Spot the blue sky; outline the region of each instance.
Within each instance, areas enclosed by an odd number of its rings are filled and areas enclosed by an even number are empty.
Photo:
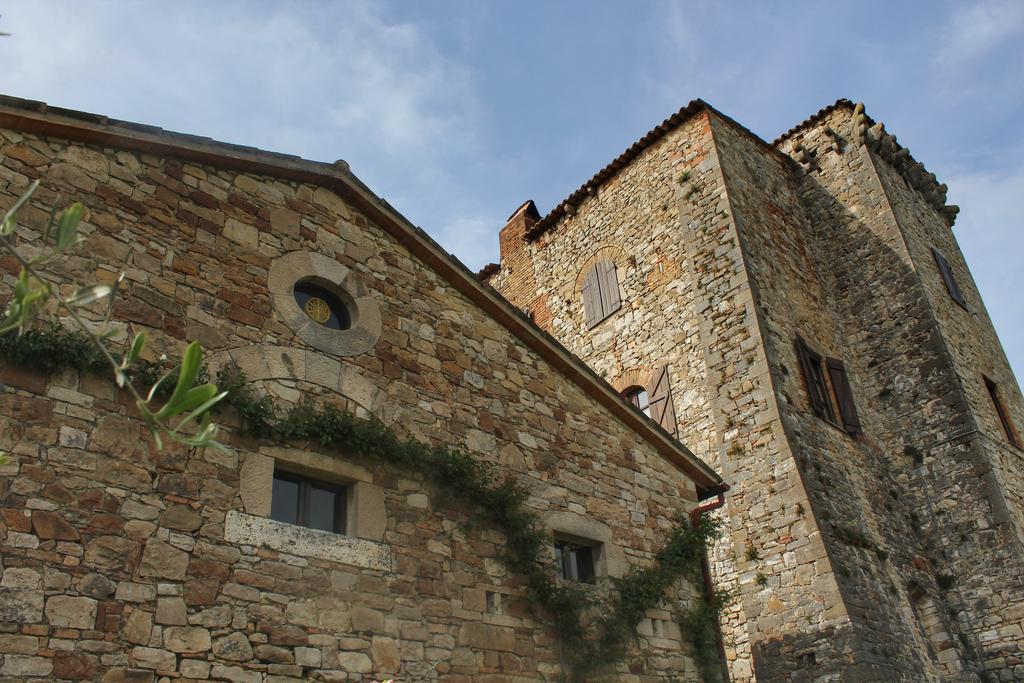
[[[474,269],[497,258],[497,232],[510,212],[530,197],[544,213],[653,126],[694,97],[701,97],[768,140],[841,96],[865,102],[867,110],[950,188],[950,201],[963,207],[955,231],[1019,378],[1024,370],[1024,271],[1020,267],[1020,197],[1024,190],[1024,2],[861,2],[855,3],[602,1],[260,2],[125,2],[0,0],[0,30],[14,34],[0,40],[0,92],[326,161],[344,158],[364,181]]]

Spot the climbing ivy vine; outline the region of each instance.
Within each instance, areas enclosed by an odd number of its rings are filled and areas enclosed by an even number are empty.
[[[718,535],[718,522],[704,514],[694,526],[684,514],[677,519],[665,543],[649,567],[632,569],[626,576],[612,578],[608,590],[557,580],[550,559],[551,539],[541,525],[539,518],[524,505],[529,492],[514,476],[501,474],[495,465],[455,448],[402,437],[377,419],[364,420],[333,406],[306,402],[283,407],[266,394],[256,392],[238,366],[229,365],[218,372],[214,382],[226,396],[212,409],[233,412],[240,420],[239,434],[282,442],[314,441],[326,448],[342,449],[346,455],[416,473],[432,484],[448,503],[470,506],[500,528],[507,537],[502,559],[510,570],[525,577],[528,592],[542,615],[551,621],[560,641],[571,681],[585,681],[622,660],[638,637],[637,627],[647,610],[663,604],[668,589],[683,577],[700,582],[700,564],[707,544]],[[0,355],[17,365],[46,373],[70,369],[91,373],[104,373],[110,369],[106,359],[97,354],[87,336],[52,324],[0,337]],[[722,593],[682,614],[680,624],[706,680],[714,680],[717,657],[715,626],[725,602]],[[139,362],[132,371],[147,378],[158,377],[166,371],[159,364]]]

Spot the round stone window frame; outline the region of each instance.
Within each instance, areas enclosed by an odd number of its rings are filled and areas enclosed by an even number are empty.
[[[345,357],[359,355],[373,349],[382,331],[381,314],[377,303],[366,287],[348,267],[322,254],[311,252],[292,252],[273,260],[268,275],[268,284],[274,309],[286,324],[300,339],[314,348],[328,354]],[[348,310],[351,321],[350,328],[340,330],[329,328],[313,320],[298,304],[294,295],[294,286],[301,281],[308,282],[324,289],[339,299]]]

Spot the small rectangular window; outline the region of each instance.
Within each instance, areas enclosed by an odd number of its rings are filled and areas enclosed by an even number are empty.
[[[987,377],[983,377],[987,389],[1004,432],[1009,442],[1017,448],[1023,448],[1020,437],[1010,418],[1008,411],[1003,403],[997,386],[992,380]]]
[[[270,518],[278,521],[341,534],[346,533],[346,487],[333,483],[320,481],[275,469],[273,480]]]
[[[555,553],[558,576],[564,580],[594,583],[595,579],[595,551],[594,547],[566,541],[556,540],[555,545]]]
[[[967,303],[954,277],[950,264],[943,254],[936,248],[932,246],[932,252],[946,287],[952,299],[962,307],[967,310]]]
[[[801,337],[796,338],[796,348],[799,361],[807,387],[812,409],[816,414],[830,422],[835,423],[835,418],[831,402],[829,398],[827,388],[823,366],[822,356],[810,349]]]

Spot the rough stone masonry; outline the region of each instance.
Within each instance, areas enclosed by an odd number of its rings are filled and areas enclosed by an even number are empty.
[[[479,274],[627,396],[651,403],[652,416],[719,471],[732,488],[724,515],[731,533],[713,553],[715,579],[741,596],[722,623],[733,681],[820,680],[1024,680],[1024,453],[1018,429],[1024,419],[1022,396],[951,230],[958,209],[945,203],[946,188],[859,105],[841,99],[769,144],[698,99],[656,127],[544,217],[528,202],[513,215],[500,234],[501,260]],[[600,261],[620,305],[595,322],[582,288]]]
[[[860,106],[841,99],[769,145],[699,100],[663,122],[544,217],[528,201],[501,232],[502,261],[481,274],[505,299],[470,274],[359,182],[344,166],[315,163],[8,98],[0,101],[0,192],[8,206],[34,178],[43,182],[18,238],[30,250],[57,194],[86,204],[86,243],[50,273],[65,280],[109,282],[123,270],[129,286],[114,319],[151,334],[154,354],[178,355],[188,340],[202,341],[213,367],[237,362],[257,388],[284,402],[327,401],[431,443],[462,445],[527,483],[533,507],[556,538],[593,553],[597,583],[649,563],[676,519],[725,480],[727,536],[710,557],[715,580],[739,595],[721,625],[732,680],[1024,680],[1024,458],[1016,428],[1024,417],[1021,395],[951,231],[956,209],[945,205],[945,188]],[[434,680],[482,683],[562,679],[565,672],[552,630],[525,605],[522,581],[501,564],[502,534],[471,522],[475,513],[406,473],[309,446],[229,437],[232,452],[153,451],[125,398],[106,379],[69,372],[44,377],[5,362],[0,370],[0,448],[12,454],[0,476],[0,676],[15,680]],[[700,680],[693,651],[674,622],[703,589],[685,580],[640,625],[640,640],[608,681]],[[343,487],[347,506],[343,534],[274,520],[276,474]],[[344,331],[315,326],[293,294],[300,280],[324,285],[352,314]],[[596,320],[583,307],[595,271],[614,304]],[[4,288],[17,269],[3,262]]]
[[[111,282],[123,271],[127,290],[114,307],[115,343],[131,328],[148,332],[152,354],[179,357],[186,341],[201,340],[212,370],[236,362],[257,389],[289,404],[309,399],[380,419],[403,435],[436,445],[461,446],[518,480],[531,492],[527,505],[569,552],[589,553],[596,587],[651,562],[675,523],[722,483],[712,469],[622,400],[611,387],[362,185],[343,163],[321,164],[5,97],[0,100],[0,202],[7,208],[37,178],[41,188],[20,214],[19,245],[27,254],[38,248],[51,202],[82,201],[84,244],[46,273],[63,282]],[[154,450],[130,401],[107,378],[74,372],[39,374],[0,360],[0,449],[10,454],[0,471],[0,676],[3,680],[446,681],[453,683],[563,680],[565,669],[555,632],[526,600],[524,581],[501,562],[506,538],[465,501],[447,499],[419,476],[304,443],[279,444],[229,434],[230,451]],[[704,593],[699,581],[684,578],[642,620],[640,640],[608,681],[697,680],[694,652],[674,621]],[[344,521],[327,530],[302,517],[283,521],[275,508],[287,509],[282,481],[345,494]],[[351,320],[334,330],[315,320],[295,294],[300,281],[341,302]],[[4,259],[2,292],[8,292],[18,266]]]

